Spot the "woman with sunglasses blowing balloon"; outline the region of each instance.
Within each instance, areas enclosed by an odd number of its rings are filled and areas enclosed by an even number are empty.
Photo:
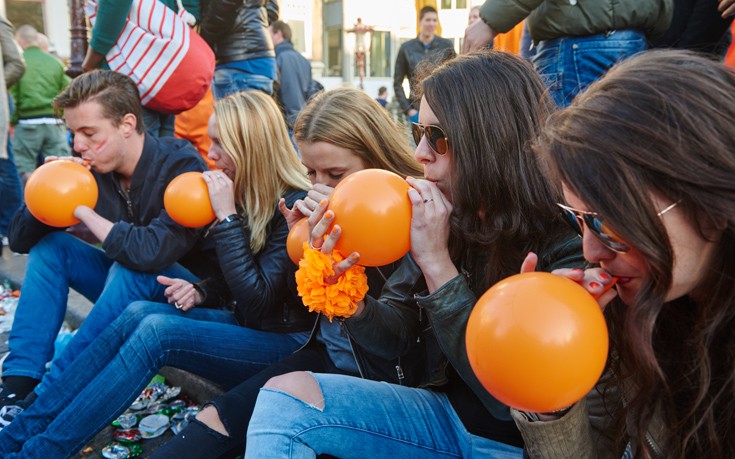
[[[359,301],[356,313],[342,322],[350,334],[378,355],[398,356],[418,341],[424,348],[424,369],[422,389],[343,376],[297,372],[273,378],[261,389],[248,431],[246,457],[314,457],[321,453],[342,458],[389,457],[419,457],[426,458],[471,457],[522,458],[523,442],[507,408],[484,389],[470,368],[464,344],[464,330],[477,297],[496,282],[515,273],[530,250],[540,254],[539,266],[543,271],[582,265],[578,239],[559,217],[555,202],[562,194],[548,185],[529,147],[544,117],[553,106],[537,74],[528,63],[507,53],[488,52],[456,57],[437,68],[421,83],[420,122],[412,127],[418,145],[414,156],[424,165],[424,179],[407,179],[412,188],[408,192],[412,204],[411,251],[396,272],[388,279],[379,298]],[[329,257],[341,231],[337,224],[321,245],[321,237],[327,234],[328,220],[321,220],[312,233],[312,243],[321,247],[321,254]],[[334,265],[337,272],[344,271],[360,257],[355,252]],[[314,215],[328,215],[318,207]]]
[[[566,412],[549,415],[513,412],[531,457],[636,457],[697,458],[732,457],[735,446],[735,210],[735,149],[735,77],[729,69],[703,57],[680,51],[654,51],[633,58],[615,67],[568,108],[551,119],[536,148],[550,168],[552,178],[563,185],[566,204],[561,207],[583,239],[584,257],[601,268],[585,272],[587,288],[593,280],[595,289],[617,277],[617,299],[613,290],[599,299],[609,325],[611,349],[607,372],[593,392]],[[561,274],[579,281],[583,274],[562,270]]]

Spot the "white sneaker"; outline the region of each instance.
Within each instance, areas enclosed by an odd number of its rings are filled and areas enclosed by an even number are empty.
[[[0,408],[0,430],[9,425],[24,409],[23,407],[16,405],[7,405]]]

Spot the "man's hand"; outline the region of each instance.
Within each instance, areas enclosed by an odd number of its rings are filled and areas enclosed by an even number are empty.
[[[482,20],[478,20],[468,27],[465,31],[462,53],[468,53],[479,50],[490,42],[495,37],[496,33]]]
[[[86,73],[99,68],[104,59],[104,55],[92,49],[91,46],[88,46],[86,55],[82,65],[83,72]]]

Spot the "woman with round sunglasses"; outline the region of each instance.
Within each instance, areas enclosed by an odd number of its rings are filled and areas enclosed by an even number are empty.
[[[596,293],[615,277],[618,285],[598,300],[608,321],[611,349],[607,370],[596,389],[566,412],[542,415],[513,411],[531,457],[644,457],[648,458],[731,457],[735,447],[735,275],[735,155],[732,144],[735,133],[735,78],[729,68],[701,56],[681,51],[657,51],[640,55],[620,64],[549,122],[536,148],[549,167],[552,180],[563,185],[566,204],[561,208],[583,238],[584,258],[600,267],[583,272],[558,271]]]
[[[248,431],[246,457],[304,458],[327,455],[343,458],[386,457],[415,457],[430,458],[471,457],[522,458],[523,442],[507,408],[482,387],[468,364],[463,332],[477,297],[496,282],[517,272],[517,267],[531,250],[541,254],[539,265],[543,271],[583,265],[578,238],[559,217],[555,202],[562,193],[547,184],[529,146],[553,105],[541,81],[528,63],[510,54],[491,51],[458,57],[436,68],[421,84],[420,122],[412,127],[419,143],[414,156],[424,165],[424,179],[407,179],[412,188],[408,192],[413,208],[411,227],[411,252],[384,287],[380,297],[359,302],[356,314],[342,322],[352,335],[379,356],[399,355],[417,341],[424,345],[425,373],[421,389],[336,375],[296,372],[271,379],[260,392]],[[321,219],[312,233],[312,244],[329,233],[320,250],[328,255],[339,237],[339,227],[327,233],[331,219]],[[355,253],[335,265],[335,271],[343,270],[360,255]],[[312,218],[326,214],[318,207]]]
[[[290,210],[282,201],[281,210],[291,225],[306,215],[310,215],[327,199],[333,188],[344,178],[355,172],[367,168],[379,168],[405,176],[421,176],[421,165],[414,159],[408,143],[400,129],[376,101],[360,90],[344,88],[321,93],[313,98],[300,115],[294,127],[294,138],[299,147],[308,177],[314,185],[306,197],[296,201]],[[218,457],[230,451],[243,452],[248,424],[259,390],[271,377],[299,370],[352,375],[369,379],[389,381],[399,384],[410,384],[412,372],[407,368],[405,374],[403,368],[407,361],[374,354],[365,349],[338,320],[330,321],[321,313],[313,324],[312,332],[307,344],[289,356],[247,379],[223,395],[208,403],[189,426],[153,454],[152,458],[207,458]],[[386,278],[392,275],[398,263],[366,269],[369,293],[380,293]]]

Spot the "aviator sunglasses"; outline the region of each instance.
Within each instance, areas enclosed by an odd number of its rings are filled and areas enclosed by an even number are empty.
[[[432,125],[423,125],[413,122],[411,123],[412,135],[415,143],[418,147],[422,137],[426,137],[430,147],[436,153],[441,156],[445,155],[448,150],[448,138],[444,131],[440,127]]]
[[[562,204],[556,204],[561,208],[564,219],[581,238],[585,226],[608,248],[617,253],[623,254],[628,253],[631,249],[630,245],[625,242],[610,229],[605,223],[603,218],[595,212],[578,210]],[[660,217],[678,205],[682,201],[676,201],[656,214]]]

